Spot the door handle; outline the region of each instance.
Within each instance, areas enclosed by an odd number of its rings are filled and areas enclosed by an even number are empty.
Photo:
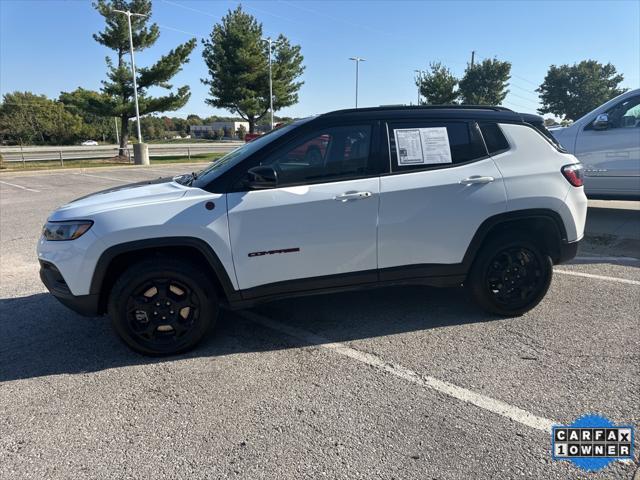
[[[333,197],[337,201],[346,202],[351,200],[355,200],[367,198],[371,197],[372,193],[368,191],[358,192],[354,191],[350,191]]]
[[[485,184],[493,182],[495,180],[494,177],[488,176],[481,176],[473,175],[475,176],[468,177],[459,181],[460,184],[466,185],[481,184]]]

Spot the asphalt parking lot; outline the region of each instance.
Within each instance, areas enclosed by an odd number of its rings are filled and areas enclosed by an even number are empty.
[[[586,240],[574,264],[557,266],[550,291],[539,307],[519,318],[505,319],[480,312],[460,290],[404,287],[278,301],[246,312],[225,312],[212,335],[192,353],[167,359],[150,359],[131,352],[113,334],[106,318],[87,319],[70,312],[47,293],[39,280],[35,248],[41,226],[52,209],[76,197],[120,184],[184,172],[189,166],[174,166],[1,174],[0,183],[0,478],[353,478],[362,479],[563,478],[632,478],[638,467],[640,408],[640,211],[638,202],[591,202]],[[551,460],[549,426],[569,422],[586,413],[600,413],[616,423],[636,425],[635,463],[614,462],[601,472],[587,474],[569,463]]]

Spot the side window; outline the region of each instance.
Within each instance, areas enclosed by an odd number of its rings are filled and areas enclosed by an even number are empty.
[[[272,166],[277,173],[279,186],[287,186],[334,181],[365,176],[370,172],[371,125],[358,125],[327,128],[306,136],[291,143],[262,161],[259,165]]]
[[[636,96],[627,99],[610,109],[607,113],[609,117],[609,128],[634,128],[640,125],[640,96]]]
[[[488,151],[491,156],[501,152],[508,150],[510,146],[498,124],[486,122],[487,123],[480,123],[479,126]]]
[[[563,153],[567,153],[567,151],[558,141],[553,135],[546,127],[542,121],[538,122],[534,122],[530,123],[530,127],[531,126],[559,151]]]
[[[392,172],[398,172],[437,168],[444,168],[486,157],[487,153],[475,122],[460,121],[444,122],[415,121],[406,123],[388,124],[388,137]]]

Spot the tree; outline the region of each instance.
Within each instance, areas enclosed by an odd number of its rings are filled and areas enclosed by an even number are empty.
[[[148,115],[141,118],[141,131],[144,139],[164,139],[167,135],[167,131],[166,131],[164,118],[159,117],[155,115]],[[135,130],[136,122],[135,118],[132,122],[132,129]]]
[[[623,80],[623,74],[616,74],[616,68],[610,63],[604,65],[594,60],[585,60],[572,66],[566,65],[557,66],[551,65],[543,82],[537,90],[543,106],[537,111],[542,114],[550,113],[565,119],[576,120],[600,105],[620,94],[627,90],[618,86]]]
[[[206,101],[210,106],[227,109],[240,116],[249,123],[249,132],[254,133],[256,122],[268,112],[269,104],[268,46],[262,39],[263,34],[262,26],[253,16],[245,13],[239,5],[234,11],[229,11],[219,24],[214,25],[209,38],[203,41],[203,56],[209,72],[209,77],[201,81],[209,87],[209,97]],[[304,82],[297,80],[304,71],[303,58],[300,46],[290,44],[287,38],[280,34],[274,45],[273,50],[272,77],[273,81],[273,106],[274,112],[298,102],[298,92]]]
[[[108,138],[114,142],[116,141],[115,128],[113,117],[105,117],[94,113],[96,109],[103,102],[108,101],[108,97],[96,91],[86,90],[82,88],[78,88],[71,93],[61,92],[59,97],[59,101],[64,104],[68,111],[82,117],[83,123],[81,136],[86,139],[104,139]]]
[[[74,143],[79,140],[83,125],[82,118],[66,110],[62,103],[53,101],[42,95],[36,95],[30,92],[14,92],[5,94],[0,105],[0,135],[7,143],[16,144],[53,144],[57,145]]]
[[[163,123],[164,130],[169,131],[174,131],[175,129],[172,119],[164,115],[161,119]]]
[[[133,81],[129,64],[126,60],[129,50],[129,41],[127,19],[125,15],[113,11],[114,9],[127,10],[145,15],[144,17],[136,16],[131,17],[133,45],[135,51],[141,51],[153,45],[159,37],[159,30],[156,24],[148,25],[152,4],[150,0],[99,0],[92,5],[105,18],[106,26],[104,30],[92,36],[96,41],[116,52],[116,65],[108,56],[106,60],[108,69],[107,80],[103,81],[102,92],[106,95],[95,106],[93,113],[109,117],[118,116],[121,122],[121,150],[126,149],[129,127],[129,119],[135,116]],[[138,68],[136,72],[140,115],[175,110],[185,106],[190,96],[189,86],[182,86],[164,96],[152,97],[148,95],[148,90],[156,86],[170,91],[173,87],[169,82],[189,60],[189,56],[195,47],[196,39],[194,38],[170,51],[150,67]]]
[[[416,80],[416,84],[419,88],[420,94],[425,97],[428,104],[435,104],[440,105],[456,103],[459,94],[455,89],[458,81],[448,68],[443,65],[439,62],[430,63],[430,71]]]
[[[173,117],[171,120],[177,133],[182,137],[186,136],[188,133],[189,125],[187,120],[182,118],[177,117]]]
[[[244,140],[245,138],[246,133],[246,129],[244,125],[240,125],[236,132],[237,137],[241,140]]]
[[[459,83],[459,91],[463,104],[482,105],[500,105],[508,94],[507,83],[510,78],[511,63],[507,61],[502,61],[495,59],[485,59],[480,63],[473,65],[468,65],[462,78]]]

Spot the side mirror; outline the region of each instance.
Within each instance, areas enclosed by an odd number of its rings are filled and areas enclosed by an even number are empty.
[[[254,189],[262,189],[275,188],[278,182],[277,173],[273,167],[269,166],[257,166],[248,170],[247,175],[247,182],[248,186]]]
[[[604,130],[608,128],[609,126],[609,117],[607,113],[602,113],[597,115],[596,119],[593,121],[592,125],[595,130]]]

